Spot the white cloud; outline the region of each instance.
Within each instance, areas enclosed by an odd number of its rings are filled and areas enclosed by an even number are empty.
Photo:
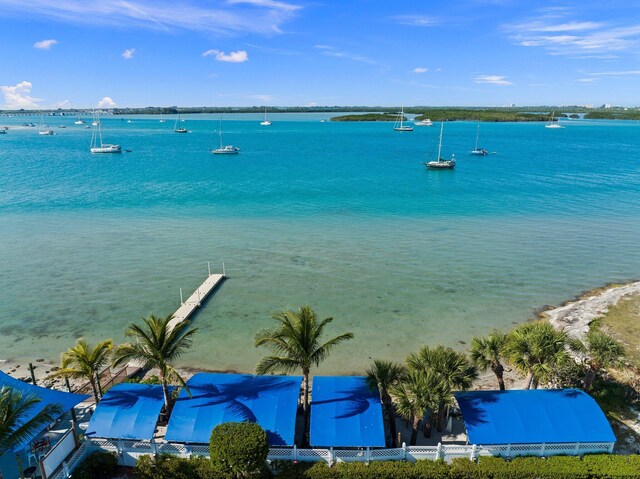
[[[325,55],[334,57],[347,59],[355,62],[367,64],[372,65],[377,65],[377,62],[367,57],[356,54],[346,51],[339,50],[331,46],[327,45],[315,45],[315,48],[321,51]]]
[[[214,49],[205,51],[201,55],[205,57],[210,56],[214,56],[217,61],[227,62],[234,63],[242,63],[248,61],[248,56],[247,52],[243,50],[233,51],[228,53],[228,54],[222,51]]]
[[[581,58],[586,54],[593,58],[601,58],[603,54],[609,55],[614,52],[636,49],[640,47],[640,24],[635,24],[616,26],[606,23],[591,21],[581,21],[568,18],[573,13],[569,10],[560,9],[550,14],[546,14],[525,22],[506,25],[502,26],[516,44],[527,47],[537,47],[545,49],[550,55],[563,55]]]
[[[132,49],[125,49],[123,53],[121,55],[124,59],[128,60],[132,59],[134,55],[136,50],[135,48],[130,48]]]
[[[263,103],[268,103],[273,102],[274,98],[272,95],[264,94],[246,94],[248,95],[243,95],[247,98],[261,101]]]
[[[71,102],[67,99],[60,101],[54,104],[54,108],[60,108],[65,109],[63,108],[68,108],[71,106]]]
[[[636,75],[640,75],[640,70],[628,70],[624,71],[608,71],[602,72],[590,73],[590,75],[595,76],[621,76]]]
[[[415,73],[424,73],[428,71],[428,68],[421,67],[417,67],[412,70]]]
[[[58,41],[54,39],[46,39],[48,40],[44,40],[36,42],[33,45],[34,48],[44,50],[49,50],[50,48],[58,43]]]
[[[599,78],[581,78],[577,80],[577,82],[584,83],[593,83],[599,81]]]
[[[400,15],[392,18],[398,23],[405,25],[420,27],[428,27],[433,26],[439,23],[435,18],[427,16],[421,15]]]
[[[108,96],[104,96],[97,104],[97,107],[102,108],[112,108],[116,107],[116,104],[112,98]]]
[[[167,31],[174,29],[179,29],[228,34],[238,34],[255,33],[267,35],[281,33],[282,25],[296,16],[302,7],[293,3],[273,0],[232,0],[213,2],[199,2],[195,0],[185,0],[178,4],[170,0],[102,0],[98,2],[89,2],[85,0],[58,0],[54,2],[47,0],[0,0],[0,9],[4,17],[41,18],[87,26],[96,25],[123,28],[142,28]]]
[[[318,103],[314,101],[307,103],[306,107],[317,107],[318,105]]]
[[[39,102],[44,100],[30,96],[32,88],[32,83],[27,81],[23,81],[13,86],[0,86],[0,91],[4,96],[4,108],[9,109],[36,109],[40,107]]]
[[[479,75],[474,78],[475,83],[484,84],[489,84],[506,86],[507,85],[512,85],[512,82],[508,81],[505,76],[495,75]]]

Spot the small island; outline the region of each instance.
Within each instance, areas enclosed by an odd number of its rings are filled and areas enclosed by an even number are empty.
[[[398,114],[392,113],[366,113],[362,114],[352,114],[334,117],[331,118],[331,121],[344,122],[389,122],[398,120]],[[407,121],[407,117],[403,117],[403,121]]]
[[[437,122],[444,121],[471,121],[494,122],[510,122],[547,121],[552,113],[528,113],[507,109],[472,109],[445,108],[441,109],[429,109],[409,112],[419,114],[414,120],[419,121],[427,118]],[[354,114],[339,116],[331,118],[331,121],[395,121],[397,118],[397,114],[389,113],[368,113],[366,114]],[[560,114],[554,116],[565,116]]]

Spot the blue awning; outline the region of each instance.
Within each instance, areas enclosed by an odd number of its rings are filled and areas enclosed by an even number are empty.
[[[454,394],[461,409],[468,435],[469,443],[481,445],[501,444],[615,442],[616,440],[610,425],[604,414],[593,398],[581,390],[572,389],[562,390],[519,390],[461,392]]]
[[[310,441],[313,446],[324,447],[385,447],[385,436],[381,403],[378,391],[372,391],[368,386],[365,377],[325,377],[317,376],[313,378],[310,432]]]
[[[187,383],[193,398],[183,389],[176,402],[168,425],[165,437],[167,441],[190,443],[208,443],[213,429],[217,425],[228,422],[243,422],[248,421],[257,423],[266,431],[270,445],[277,446],[293,445],[294,441],[297,406],[302,378],[287,376],[261,376],[229,374],[197,373]]]
[[[97,406],[90,420],[86,433],[90,437],[95,437],[119,439],[151,440],[153,437],[158,417],[164,404],[162,385],[151,385],[130,383],[122,383],[109,389]],[[176,388],[171,387],[170,391]]]
[[[61,412],[56,419],[89,397],[89,395],[78,394],[74,394],[41,387],[26,383],[10,376],[0,370],[0,388],[5,387],[19,393],[24,397],[29,396],[33,396],[41,400],[28,411],[28,416],[23,418],[20,425],[30,420],[42,410],[47,404],[58,404],[61,408]],[[48,426],[44,424],[41,429],[28,436],[25,441],[17,445],[12,450],[6,452],[18,452],[23,449],[44,430]]]

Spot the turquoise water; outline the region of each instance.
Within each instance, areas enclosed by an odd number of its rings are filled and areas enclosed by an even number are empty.
[[[474,158],[467,153],[475,144],[475,123],[459,122],[445,124],[444,157],[456,152],[456,171],[427,171],[420,162],[434,158],[439,128],[416,128],[413,133],[393,133],[390,124],[319,122],[324,115],[275,114],[272,127],[260,127],[260,115],[227,115],[224,124],[224,142],[242,147],[239,156],[213,156],[209,151],[216,146],[216,116],[187,116],[188,135],[173,134],[173,119],[161,125],[155,117],[103,118],[104,139],[133,151],[119,155],[91,155],[88,150],[91,132],[73,124],[74,118],[48,119],[57,135],[40,137],[34,128],[12,128],[0,141],[0,359],[41,357],[53,360],[79,337],[122,340],[123,327],[147,313],[167,314],[179,307],[179,288],[188,294],[205,278],[208,260],[217,271],[223,262],[230,277],[193,320],[200,330],[192,350],[182,360],[183,366],[250,371],[264,352],[253,349],[252,338],[258,329],[272,325],[271,312],[308,303],[323,316],[335,316],[332,332],[354,331],[356,338],[334,355],[323,368],[327,373],[361,371],[373,356],[400,359],[420,345],[442,342],[459,348],[492,327],[507,328],[532,316],[537,307],[558,303],[594,286],[640,277],[640,187],[640,123],[572,121],[562,130],[547,130],[540,124],[481,124],[481,145],[496,154]],[[0,117],[0,125],[17,125],[38,119]]]

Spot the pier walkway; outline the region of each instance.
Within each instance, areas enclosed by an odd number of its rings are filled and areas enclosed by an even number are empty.
[[[169,328],[171,329],[181,322],[187,319],[200,307],[202,303],[207,297],[226,277],[225,273],[219,274],[212,274],[210,272],[207,278],[186,301],[182,302],[182,293],[181,296],[181,305],[173,315],[171,320],[169,323]]]

